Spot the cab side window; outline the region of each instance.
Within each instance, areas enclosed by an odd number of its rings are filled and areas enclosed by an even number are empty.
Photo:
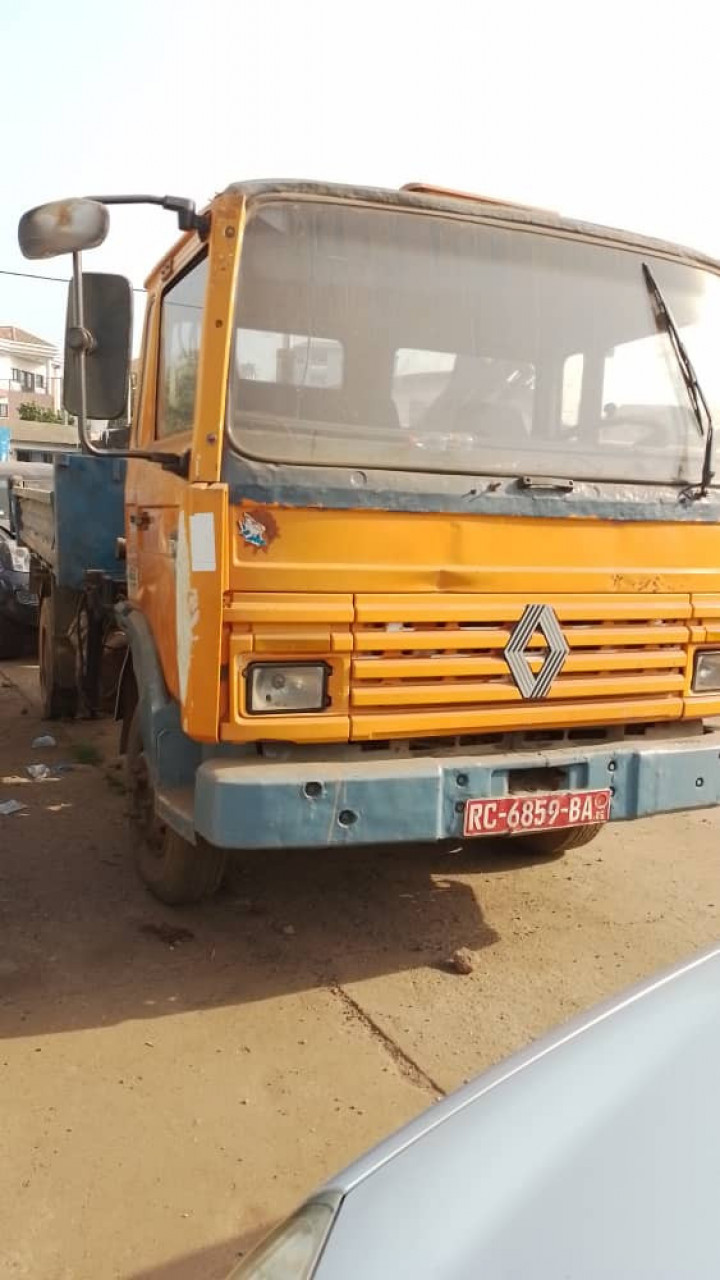
[[[203,316],[208,270],[207,255],[194,264],[168,288],[162,297],[160,323],[160,352],[156,428],[156,434],[159,439],[191,430],[193,425]]]

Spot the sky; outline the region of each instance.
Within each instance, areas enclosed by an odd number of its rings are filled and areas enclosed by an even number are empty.
[[[420,180],[551,208],[563,213],[685,242],[720,256],[717,57],[713,8],[706,0],[686,0],[680,5],[648,0],[534,0],[361,0],[81,0],[29,0],[1,6],[3,174],[0,208],[0,270],[69,275],[67,259],[27,264],[17,249],[16,225],[23,210],[46,200],[78,195],[145,191],[188,195],[202,203],[233,180],[264,177],[313,178],[393,187]],[[143,207],[112,211],[109,240],[85,262],[88,268],[123,272],[137,286],[177,235],[171,214]],[[0,324],[13,323],[60,344],[66,295],[62,285],[0,275]]]

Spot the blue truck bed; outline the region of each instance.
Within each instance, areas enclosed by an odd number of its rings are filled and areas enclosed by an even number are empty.
[[[124,535],[124,494],[126,463],[124,459],[69,453],[58,456],[54,461],[52,486],[49,490],[27,487],[15,493],[14,516],[18,538],[51,572],[58,587],[82,590],[87,570],[99,570],[121,583],[125,576],[125,564],[117,559],[116,539]]]

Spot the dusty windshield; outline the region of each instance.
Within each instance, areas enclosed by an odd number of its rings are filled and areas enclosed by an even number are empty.
[[[642,273],[642,261],[648,261],[678,325],[716,420],[720,419],[720,280],[709,272],[635,252],[522,229],[511,230],[431,214],[318,202],[274,201],[263,206],[250,218],[243,243],[229,403],[229,435],[236,449],[258,458],[289,463],[681,484],[700,479],[703,444],[667,332],[661,330]]]

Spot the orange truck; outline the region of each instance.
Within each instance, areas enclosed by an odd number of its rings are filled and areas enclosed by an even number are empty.
[[[720,494],[714,482],[712,408],[719,402],[720,266],[698,252],[539,211],[418,186],[391,191],[302,182],[232,184],[200,213],[186,200],[137,196],[69,200],[31,210],[20,222],[20,243],[28,257],[73,254],[64,396],[80,427],[93,485],[124,457],[124,500],[106,507],[103,564],[92,538],[70,596],[53,561],[35,556],[44,619],[46,695],[72,693],[71,651],[85,638],[76,678],[88,684],[89,619],[127,644],[116,704],[132,793],[139,873],[165,902],[196,900],[219,885],[228,850],[499,838],[551,855],[592,839],[604,823],[717,804],[720,796],[720,735],[710,721],[720,713]],[[113,203],[160,202],[178,215],[182,235],[150,275],[130,438],[108,430],[101,445],[89,422],[122,418],[128,401],[132,290],[121,277],[83,273],[81,253],[104,240]],[[84,506],[57,488],[48,547],[77,532]],[[106,555],[110,534],[124,557],[112,573]]]

